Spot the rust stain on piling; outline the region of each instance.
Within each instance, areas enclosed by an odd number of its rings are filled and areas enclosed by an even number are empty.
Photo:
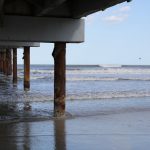
[[[24,47],[24,88],[25,90],[29,90],[30,88],[30,47]]]
[[[17,48],[13,48],[13,83],[16,84],[17,82]]]
[[[6,52],[6,60],[5,58],[6,64],[6,75],[12,75],[12,56],[11,49],[7,49]]]
[[[6,62],[6,52],[4,52],[3,55],[3,72],[6,76],[7,71]]]
[[[0,71],[3,72],[3,61],[2,52],[0,52]]]

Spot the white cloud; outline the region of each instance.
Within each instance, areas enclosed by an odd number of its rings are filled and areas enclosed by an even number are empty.
[[[121,22],[127,19],[128,15],[124,14],[120,15],[113,15],[107,16],[104,18],[102,19],[105,21],[112,23],[116,23]]]
[[[129,12],[131,8],[130,6],[125,6],[123,7],[122,7],[118,10],[121,12]]]
[[[120,8],[115,11],[114,11],[109,15],[104,17],[103,20],[110,23],[117,23],[122,22],[126,20],[128,18],[130,9],[131,9],[130,6],[124,6]]]
[[[98,18],[102,18],[102,20],[107,22],[110,23],[119,23],[124,21],[128,18],[129,14],[129,12],[131,9],[131,7],[129,6],[123,6],[118,8],[114,11],[109,11],[106,16],[103,17],[99,14],[103,14],[100,12],[98,12],[90,15],[86,17],[85,18],[87,24],[90,25],[94,23],[95,23],[95,22]]]

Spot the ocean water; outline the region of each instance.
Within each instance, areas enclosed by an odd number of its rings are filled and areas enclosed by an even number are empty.
[[[90,65],[73,65],[71,66],[67,66],[67,70],[66,72],[67,76],[66,80],[66,88],[67,100],[83,100],[92,99],[119,98],[142,97],[150,97],[150,66],[123,66],[115,65],[117,66],[110,65],[112,66]],[[19,64],[18,69],[18,83],[17,87],[12,88],[11,81],[12,83],[12,77],[7,77],[0,75],[1,80],[0,101],[6,100],[9,101],[13,100],[20,101],[22,97],[26,97],[26,101],[48,101],[53,100],[53,95],[54,87],[53,89],[54,81],[54,70],[52,65],[31,65],[31,89],[28,93],[23,91],[23,66]]]
[[[117,65],[115,66],[111,65],[111,66],[107,65],[103,66],[97,65],[89,65],[85,66],[77,65],[72,66],[67,66],[67,70],[66,72],[67,76],[66,80],[67,96],[67,100],[74,100],[78,99],[82,100],[93,99],[118,98],[141,97],[145,97],[150,96],[150,66],[121,66]],[[38,101],[53,100],[53,87],[54,75],[53,66],[47,65],[31,65],[31,90],[29,95],[33,95],[32,100],[34,101]],[[19,72],[18,76],[19,80],[18,92],[22,89],[23,71],[23,66],[19,66]]]
[[[150,108],[149,99],[150,101],[150,66],[142,66],[108,65],[68,65],[66,72],[66,95],[67,103],[69,111],[77,113],[84,108],[85,112],[88,112],[89,107],[85,103],[83,108],[81,102],[88,101],[88,105],[92,107],[89,108],[98,111],[96,107],[99,103],[100,106],[99,109],[104,111],[111,107],[115,107],[120,109],[125,107],[134,106],[144,106]],[[49,113],[52,113],[53,109],[53,101],[54,93],[53,95],[54,87],[54,67],[51,65],[31,65],[31,87],[30,91],[24,91],[23,86],[23,65],[18,65],[18,84],[14,86],[12,83],[12,76],[7,77],[1,74],[0,75],[0,103],[1,109],[5,107],[9,110],[10,114],[8,116],[11,114],[11,110],[13,110],[15,115],[19,113],[19,115],[24,114],[23,110],[30,105],[32,105],[32,116],[44,114],[44,116],[49,116]],[[80,108],[74,110],[73,105],[80,106]],[[94,99],[96,103],[92,103]],[[74,104],[71,103],[74,101]]]

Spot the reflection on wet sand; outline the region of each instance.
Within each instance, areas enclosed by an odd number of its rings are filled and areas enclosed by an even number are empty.
[[[18,142],[17,144],[16,140],[17,142],[16,133],[13,129],[13,126],[12,125],[0,124],[0,149],[5,150],[12,150],[10,149],[15,150],[19,149],[17,147]]]
[[[55,121],[43,122],[44,123],[38,122],[30,122],[14,123],[4,124],[0,123],[0,149],[5,150],[27,150],[31,149],[36,150],[66,150],[66,141],[65,124],[65,120],[53,120]],[[53,127],[54,130],[52,130],[52,125]]]
[[[56,120],[54,121],[54,125],[55,137],[54,135],[55,139],[55,150],[66,150],[66,140],[65,125],[65,120],[61,119],[60,120]]]

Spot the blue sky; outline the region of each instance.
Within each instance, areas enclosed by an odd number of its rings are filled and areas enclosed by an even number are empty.
[[[67,64],[133,64],[150,65],[150,18],[149,20],[150,12],[150,0],[134,0],[129,3],[123,3],[113,7],[109,8],[103,12],[99,12],[90,16],[86,18],[85,42],[80,44],[67,44]],[[51,55],[53,48],[53,44],[41,44],[41,48],[31,48],[31,64],[53,64],[53,59]],[[22,50],[18,50],[18,63],[21,64],[23,63],[22,58]]]

